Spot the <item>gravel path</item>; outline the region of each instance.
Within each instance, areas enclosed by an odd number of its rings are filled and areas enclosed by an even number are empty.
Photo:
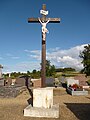
[[[59,96],[58,94],[56,95],[55,93],[54,98],[54,104],[57,103],[61,104],[60,105],[60,118],[56,119],[53,119],[49,118],[49,120],[90,120],[90,94],[86,96],[72,96],[67,94],[64,89],[61,89],[60,92],[57,88],[57,94],[59,91]],[[23,110],[28,104],[28,100],[30,99],[30,95],[28,91],[29,90],[25,91],[17,97],[15,98],[0,98],[0,120],[48,120],[48,118],[38,118],[24,117],[23,114]],[[63,94],[60,94],[61,93]]]

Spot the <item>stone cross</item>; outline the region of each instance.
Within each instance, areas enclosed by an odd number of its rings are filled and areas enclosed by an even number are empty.
[[[3,67],[0,63],[0,78],[2,78],[2,69]]]
[[[41,23],[42,27],[42,55],[41,70],[41,87],[45,87],[46,72],[46,33],[48,33],[48,31],[46,27],[46,26],[48,22],[51,23],[60,23],[60,18],[46,18],[46,15],[48,15],[48,11],[46,11],[46,6],[44,3],[42,6],[42,10],[40,10],[41,15],[42,13],[42,18],[28,18],[28,23]]]

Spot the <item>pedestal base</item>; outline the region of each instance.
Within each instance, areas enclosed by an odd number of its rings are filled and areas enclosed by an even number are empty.
[[[59,104],[56,104],[52,106],[52,108],[47,109],[49,108],[42,108],[32,107],[31,105],[27,106],[24,110],[24,116],[35,117],[40,117],[53,118],[59,118]]]

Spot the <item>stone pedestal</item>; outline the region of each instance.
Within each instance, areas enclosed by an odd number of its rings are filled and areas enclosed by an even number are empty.
[[[33,108],[31,105],[27,106],[24,110],[24,116],[36,117],[40,117],[55,118],[59,118],[59,104],[53,105],[53,88],[47,88],[49,87],[45,88],[41,88],[33,89]]]
[[[39,89],[34,89],[33,92],[33,107],[37,107],[42,108],[42,107],[47,108],[51,108],[53,105],[53,89],[51,88],[37,88]]]
[[[59,118],[59,104],[56,104],[52,106],[53,107],[49,109],[47,108],[42,108],[32,107],[31,105],[27,106],[24,110],[24,116],[33,117],[39,117],[52,118]]]

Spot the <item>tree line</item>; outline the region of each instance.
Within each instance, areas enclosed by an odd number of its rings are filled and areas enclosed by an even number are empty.
[[[55,66],[50,64],[52,63],[48,60],[46,60],[46,77],[52,77],[50,76],[55,77],[56,73],[59,72],[73,71],[77,71],[73,68],[55,68]],[[10,73],[11,78],[15,78],[21,76],[30,76],[32,78],[40,78],[41,76],[41,71],[37,71],[35,68],[32,72],[28,71],[25,73],[18,72],[14,72]],[[9,76],[8,72],[7,74],[4,74],[5,79],[6,78],[9,77]]]

